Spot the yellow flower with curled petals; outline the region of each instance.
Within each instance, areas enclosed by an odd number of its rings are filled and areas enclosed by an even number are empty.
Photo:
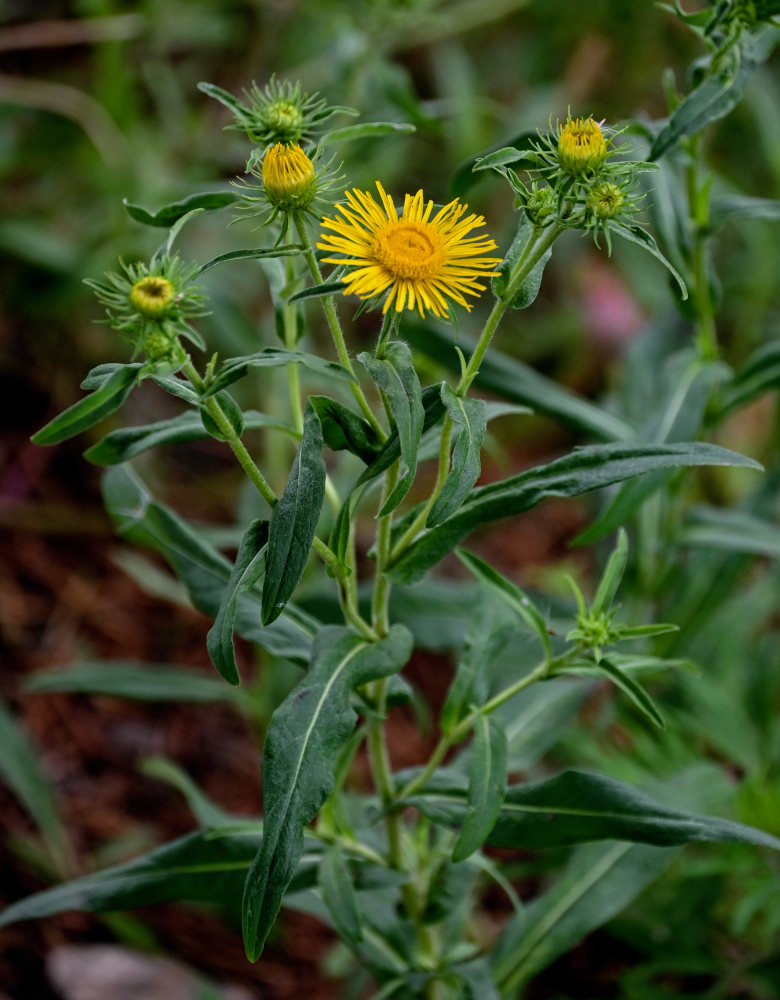
[[[406,196],[400,218],[394,203],[377,180],[380,203],[370,193],[355,189],[345,192],[347,205],[336,205],[341,217],[322,219],[322,227],[333,232],[322,234],[318,249],[340,255],[324,258],[323,262],[354,269],[342,278],[345,293],[369,300],[385,295],[382,311],[386,313],[393,306],[396,312],[416,309],[424,318],[426,309],[443,318],[449,314],[449,299],[471,309],[464,295],[479,296],[485,289],[484,279],[495,276],[495,267],[502,259],[479,256],[497,248],[490,236],[468,234],[484,225],[484,218],[475,214],[465,216],[468,206],[455,199],[433,215],[433,201],[425,202],[422,191]]]
[[[276,206],[287,209],[304,207],[312,201],[316,193],[316,179],[314,165],[298,144],[277,143],[266,151],[262,162],[261,175],[264,188],[269,201]]]
[[[569,117],[560,130],[558,141],[558,161],[562,169],[571,175],[577,176],[586,172],[597,170],[606,160],[608,153],[608,146],[599,124],[593,118],[583,119],[573,119]]]

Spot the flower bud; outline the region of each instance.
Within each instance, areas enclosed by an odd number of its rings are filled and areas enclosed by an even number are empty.
[[[557,199],[552,187],[534,188],[528,196],[525,206],[526,213],[531,222],[538,226],[543,226],[557,212]]]
[[[588,193],[586,203],[589,212],[601,220],[611,219],[617,217],[623,208],[625,199],[624,194],[619,186],[611,182],[603,182],[593,186]]]
[[[573,176],[577,176],[597,170],[604,162],[608,154],[607,144],[599,124],[591,118],[573,120],[569,117],[560,131],[557,154],[560,167],[567,173]]]
[[[303,208],[310,204],[316,194],[316,179],[315,170],[312,162],[299,145],[277,143],[266,151],[262,164],[261,176],[265,192],[269,202],[276,207],[286,210]]]

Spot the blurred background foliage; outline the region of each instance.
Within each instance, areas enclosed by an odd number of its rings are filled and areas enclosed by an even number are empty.
[[[688,68],[701,51],[695,38],[673,15],[644,0],[154,0],[135,4],[111,0],[0,2],[0,296],[0,395],[3,411],[0,527],[9,541],[3,572],[26,583],[25,530],[50,537],[49,559],[72,560],[88,534],[105,541],[110,529],[101,512],[97,473],[79,457],[89,438],[46,453],[29,445],[29,434],[79,395],[78,385],[89,366],[128,357],[117,338],[95,322],[101,313],[81,279],[153,252],[159,236],[129,219],[122,198],[152,209],[196,191],[222,188],[243,171],[249,149],[240,133],[224,131],[229,112],[196,90],[203,79],[236,93],[275,74],[359,110],[364,120],[407,122],[417,127],[412,135],[360,140],[339,150],[349,185],[371,187],[377,177],[397,195],[420,188],[437,202],[448,199],[459,163],[572,111],[612,122],[665,116],[663,74],[671,71],[681,92],[689,89]],[[712,807],[780,835],[780,742],[778,738],[778,575],[776,565],[746,555],[694,551],[684,577],[647,572],[661,589],[642,593],[642,562],[634,567],[637,599],[674,622],[686,616],[690,627],[663,652],[696,661],[707,674],[663,678],[656,687],[670,727],[661,737],[649,732],[622,699],[594,698],[554,750],[557,762],[593,766],[639,784],[703,766]],[[583,972],[583,999],[776,998],[780,974],[776,860],[736,846],[698,853],[693,849],[591,944],[598,956],[616,955],[601,976]],[[664,271],[620,245],[612,259],[572,233],[560,240],[534,309],[508,319],[497,346],[572,389],[630,411],[643,407],[642,379],[684,341],[687,321],[675,312]],[[718,325],[725,361],[735,366],[778,331],[780,255],[776,224],[752,220],[724,226],[712,242],[721,303]],[[706,157],[720,191],[780,199],[780,77],[776,55],[758,69],[737,109],[706,132]],[[211,347],[225,354],[258,350],[258,328],[272,344],[273,317],[265,276],[252,261],[204,276],[213,311],[202,327]],[[585,518],[553,512],[510,541],[503,568],[554,594],[564,595],[563,571],[589,566],[578,551],[563,549]],[[181,456],[148,459],[165,498],[199,516],[226,517],[226,460],[196,449],[196,468],[183,466]],[[771,394],[740,411],[720,429],[720,442],[762,459],[771,471],[756,507],[776,510],[777,406]],[[67,656],[73,647],[35,652],[55,611],[18,611],[19,591],[8,586],[2,635],[20,656],[2,684],[2,695],[15,701],[23,672]],[[492,445],[495,463],[524,461],[578,439],[548,419],[505,422],[510,431]],[[260,241],[245,223],[225,229],[225,216],[213,215],[189,226],[181,247],[196,260]],[[510,193],[500,179],[482,177],[467,194],[502,247],[508,246],[516,223]],[[742,502],[748,486],[733,476],[709,483],[710,495]],[[60,831],[43,805],[54,835],[54,871],[74,871]],[[573,998],[553,972],[528,996]],[[145,421],[171,414],[144,389],[136,394]],[[564,975],[590,965],[576,952]]]

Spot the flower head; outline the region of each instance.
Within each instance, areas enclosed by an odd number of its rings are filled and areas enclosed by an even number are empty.
[[[235,124],[228,127],[245,131],[249,138],[263,147],[277,143],[300,143],[310,141],[315,133],[321,131],[323,124],[335,114],[357,115],[357,111],[344,107],[331,107],[316,94],[309,95],[303,91],[300,83],[279,82],[274,77],[262,88],[254,82],[249,92],[244,91],[245,103],[223,90],[211,84],[200,84],[199,88],[231,109],[235,117]]]
[[[293,209],[308,206],[314,198],[316,191],[316,181],[314,165],[299,145],[277,143],[266,151],[262,162],[261,175],[262,183],[269,201],[273,205],[282,209]]]
[[[562,169],[568,174],[576,176],[597,170],[606,160],[608,153],[608,146],[599,124],[593,118],[572,120],[570,116],[561,128],[558,139],[558,161]]]
[[[624,192],[619,185],[609,181],[605,181],[594,185],[589,190],[586,201],[586,209],[599,220],[606,220],[618,217],[623,209],[625,198]]]
[[[131,303],[137,311],[147,316],[158,316],[164,312],[174,298],[174,289],[170,281],[160,276],[146,275],[137,280],[133,285],[129,297]]]
[[[199,287],[192,283],[198,269],[197,265],[187,265],[174,256],[163,255],[149,263],[122,265],[122,273],[109,272],[103,283],[87,280],[101,303],[107,307],[107,321],[157,368],[164,366],[175,369],[186,360],[186,354],[178,341],[183,336],[200,347],[204,346],[200,337],[186,320],[204,314],[204,299]]]
[[[334,232],[323,234],[316,248],[340,255],[324,258],[324,262],[355,270],[342,277],[345,294],[354,294],[365,300],[377,300],[385,294],[383,313],[394,307],[396,312],[417,309],[424,318],[426,308],[441,318],[447,316],[450,308],[448,298],[470,309],[464,295],[478,296],[487,287],[480,281],[496,274],[494,268],[502,259],[479,256],[497,247],[491,237],[467,235],[474,229],[484,225],[484,219],[474,214],[463,217],[468,207],[455,199],[432,216],[433,201],[425,202],[421,189],[413,196],[406,194],[400,218],[393,202],[377,180],[380,203],[370,193],[355,189],[345,192],[347,206],[336,205],[341,217],[323,219],[321,226]]]

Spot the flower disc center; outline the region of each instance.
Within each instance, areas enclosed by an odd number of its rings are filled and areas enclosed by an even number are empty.
[[[405,279],[415,279],[426,278],[437,272],[441,263],[442,251],[441,239],[435,229],[426,223],[406,220],[400,220],[389,224],[376,234],[374,252],[378,261],[394,276]]]
[[[148,275],[136,282],[133,287],[130,294],[130,300],[137,310],[147,315],[154,316],[164,311],[175,293],[171,282],[164,278],[156,276]]]

